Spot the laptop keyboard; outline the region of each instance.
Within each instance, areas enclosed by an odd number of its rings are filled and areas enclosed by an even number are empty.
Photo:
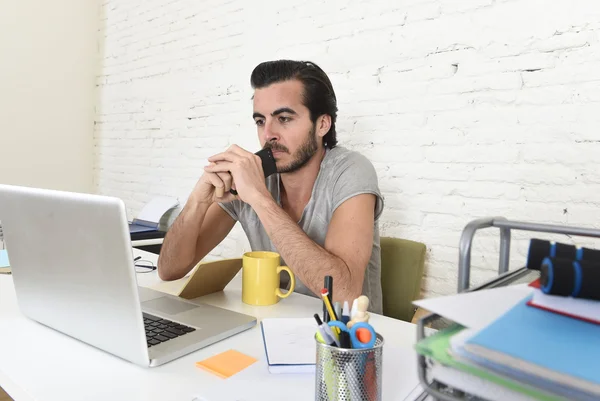
[[[148,348],[181,336],[196,330],[194,328],[187,326],[145,313],[143,313]]]

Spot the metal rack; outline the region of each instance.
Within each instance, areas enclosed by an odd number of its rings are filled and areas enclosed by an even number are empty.
[[[508,270],[509,265],[511,230],[517,230],[559,234],[600,238],[600,230],[576,227],[532,223],[508,220],[503,217],[489,217],[471,221],[464,228],[460,238],[459,247],[458,292],[474,291],[482,289],[500,287],[513,284],[530,282],[539,277],[539,272],[522,267],[513,271]],[[471,249],[474,236],[477,231],[489,227],[499,228],[500,240],[498,276],[491,280],[476,287],[470,288]],[[419,354],[417,358],[419,380],[425,392],[417,399],[421,401],[432,397],[437,400],[450,401],[476,401],[482,399],[446,385],[435,380],[429,380],[427,375],[430,364],[427,357]],[[417,321],[417,341],[423,340],[426,336],[426,325],[444,319],[440,315],[430,314]]]

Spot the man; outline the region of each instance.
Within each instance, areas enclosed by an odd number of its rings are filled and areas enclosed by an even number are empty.
[[[210,157],[209,164],[193,190],[184,208],[166,235],[158,261],[158,274],[164,281],[181,278],[226,237],[237,221],[241,223],[253,250],[274,251],[281,255],[282,260],[296,275],[296,292],[319,297],[326,275],[333,276],[333,301],[350,301],[363,294],[370,298],[370,312],[382,313],[380,262],[380,248],[378,220],[383,208],[383,200],[378,187],[377,175],[371,163],[362,155],[336,146],[336,131],[337,101],[331,82],[321,68],[310,62],[279,60],[259,64],[251,74],[251,83],[254,90],[253,115],[261,145],[272,150],[278,171],[265,180],[259,156],[234,145],[224,152]],[[232,187],[237,191],[237,197],[228,192]]]

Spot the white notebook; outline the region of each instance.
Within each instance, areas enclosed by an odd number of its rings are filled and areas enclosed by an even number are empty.
[[[261,321],[261,327],[268,367],[270,373],[315,373],[316,351],[315,334],[317,330],[317,322],[312,318],[266,318]]]

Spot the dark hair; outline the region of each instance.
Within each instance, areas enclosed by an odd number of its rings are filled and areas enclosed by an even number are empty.
[[[264,62],[255,67],[251,75],[251,84],[253,89],[263,88],[273,83],[296,79],[300,81],[304,85],[303,99],[303,103],[309,110],[311,119],[314,124],[319,116],[326,114],[331,117],[331,127],[327,133],[323,138],[323,144],[330,149],[334,148],[337,144],[335,124],[337,115],[337,101],[333,87],[326,73],[317,64],[307,61],[278,60]]]

